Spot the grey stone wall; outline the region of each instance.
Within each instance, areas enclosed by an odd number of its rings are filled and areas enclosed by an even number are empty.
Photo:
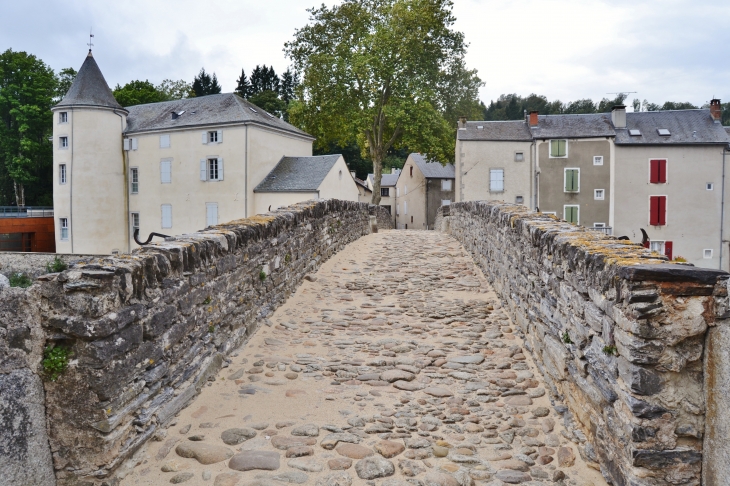
[[[31,331],[12,331],[25,336],[24,340],[4,332],[0,345],[7,347],[22,341],[28,349],[23,371],[29,385],[18,378],[9,384],[4,369],[0,369],[0,395],[4,400],[9,389],[23,385],[42,411],[44,391],[40,384],[42,348],[47,345],[64,346],[72,351],[69,369],[55,382],[44,379],[48,440],[58,484],[115,484],[114,471],[190,402],[221,367],[227,366],[227,354],[247,340],[262,322],[295,290],[303,278],[345,245],[370,232],[370,210],[379,222],[391,221],[383,208],[368,209],[368,204],[333,200],[303,203],[144,247],[129,255],[88,258],[60,273],[41,276],[31,288],[0,293],[0,312],[17,307],[30,314],[15,320],[33,323]],[[0,446],[0,471],[24,447],[21,440],[10,451]],[[17,402],[0,401],[0,413],[17,409]],[[11,438],[26,435],[25,431],[1,431]],[[25,304],[18,306],[12,299],[19,299]],[[27,484],[51,484],[38,480]]]
[[[34,278],[47,273],[46,265],[51,262],[57,257],[69,265],[94,257],[91,255],[76,255],[45,253],[9,252],[0,252],[0,273],[8,277],[12,274],[17,273],[23,273],[32,278]]]
[[[501,203],[471,202],[451,204],[447,218],[450,233],[465,245],[508,306],[552,392],[569,406],[562,416],[583,457],[599,469],[614,485],[656,485],[701,484],[704,440],[708,419],[724,422],[729,414],[726,403],[707,382],[708,373],[703,361],[709,328],[723,335],[707,359],[723,360],[726,354],[727,272],[666,263],[666,258],[636,245],[559,221],[550,216],[528,212],[525,207]],[[727,435],[712,433],[719,452],[710,453],[727,457]],[[724,410],[716,403],[713,417],[706,401],[724,401]],[[727,391],[730,373],[716,377]],[[721,480],[705,484],[722,484]]]

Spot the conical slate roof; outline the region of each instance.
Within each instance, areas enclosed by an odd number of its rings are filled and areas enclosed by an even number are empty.
[[[87,56],[69,90],[57,107],[70,106],[91,106],[112,108],[126,111],[115,99],[98,66],[90,50]]]

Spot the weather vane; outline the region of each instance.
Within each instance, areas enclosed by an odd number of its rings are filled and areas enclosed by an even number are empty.
[[[91,29],[90,28],[90,33],[89,38],[90,36],[89,43],[87,44],[89,47],[89,52],[91,52],[93,45],[92,40],[94,36]]]

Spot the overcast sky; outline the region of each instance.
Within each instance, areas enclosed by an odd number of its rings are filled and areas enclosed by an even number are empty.
[[[528,94],[532,92],[567,101],[582,98],[599,99],[615,91],[638,91],[628,97],[659,103],[669,100],[704,104],[714,96],[730,102],[730,0],[455,0],[456,29],[463,31],[470,45],[467,60],[485,82],[480,98],[486,103],[504,93]],[[308,22],[307,8],[322,2],[314,0],[230,0],[198,1],[127,0],[123,2],[80,0],[25,0],[21,2],[3,1],[0,10],[0,48],[32,52],[56,70],[71,66],[78,70],[86,54],[89,28],[94,27],[94,55],[111,87],[135,79],[147,79],[156,84],[166,78],[192,80],[201,67],[216,73],[224,91],[232,91],[242,67],[248,75],[256,64],[273,65],[279,74],[289,65],[282,51],[284,42],[291,39],[294,30]]]

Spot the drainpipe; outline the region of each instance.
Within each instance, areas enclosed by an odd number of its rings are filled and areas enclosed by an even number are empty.
[[[70,106],[70,111],[72,115],[71,130],[72,139],[71,146],[71,159],[69,175],[70,179],[69,184],[69,218],[71,222],[69,226],[69,235],[71,246],[71,254],[74,254],[74,243],[73,230],[74,226],[73,211],[73,183],[74,179],[73,175],[74,145],[75,141],[74,132],[75,116],[73,108]]]
[[[722,181],[721,188],[722,192],[721,199],[721,214],[720,237],[720,250],[719,269],[722,270],[722,261],[724,238],[723,239],[724,222],[724,212],[725,190],[725,169],[726,155],[728,152],[728,148],[723,146],[722,169]]]
[[[249,217],[248,208],[248,123],[245,126],[245,139],[244,162],[244,213],[245,211],[244,217]]]
[[[533,212],[538,206],[538,198],[537,194],[538,188],[538,176],[536,162],[536,155],[535,157],[536,149],[536,144],[533,138],[530,147],[530,156],[531,170],[533,171],[534,177],[532,182],[533,186],[532,194],[533,204],[532,203]]]
[[[129,194],[128,167],[128,153],[125,154],[123,140],[124,142],[124,119],[122,115],[113,109],[113,113],[120,117],[120,122],[122,138],[122,145],[121,149],[122,153],[124,188],[124,195],[126,211],[124,219],[126,225],[125,234],[128,249],[127,253],[131,253],[130,230],[129,212],[130,208]]]

